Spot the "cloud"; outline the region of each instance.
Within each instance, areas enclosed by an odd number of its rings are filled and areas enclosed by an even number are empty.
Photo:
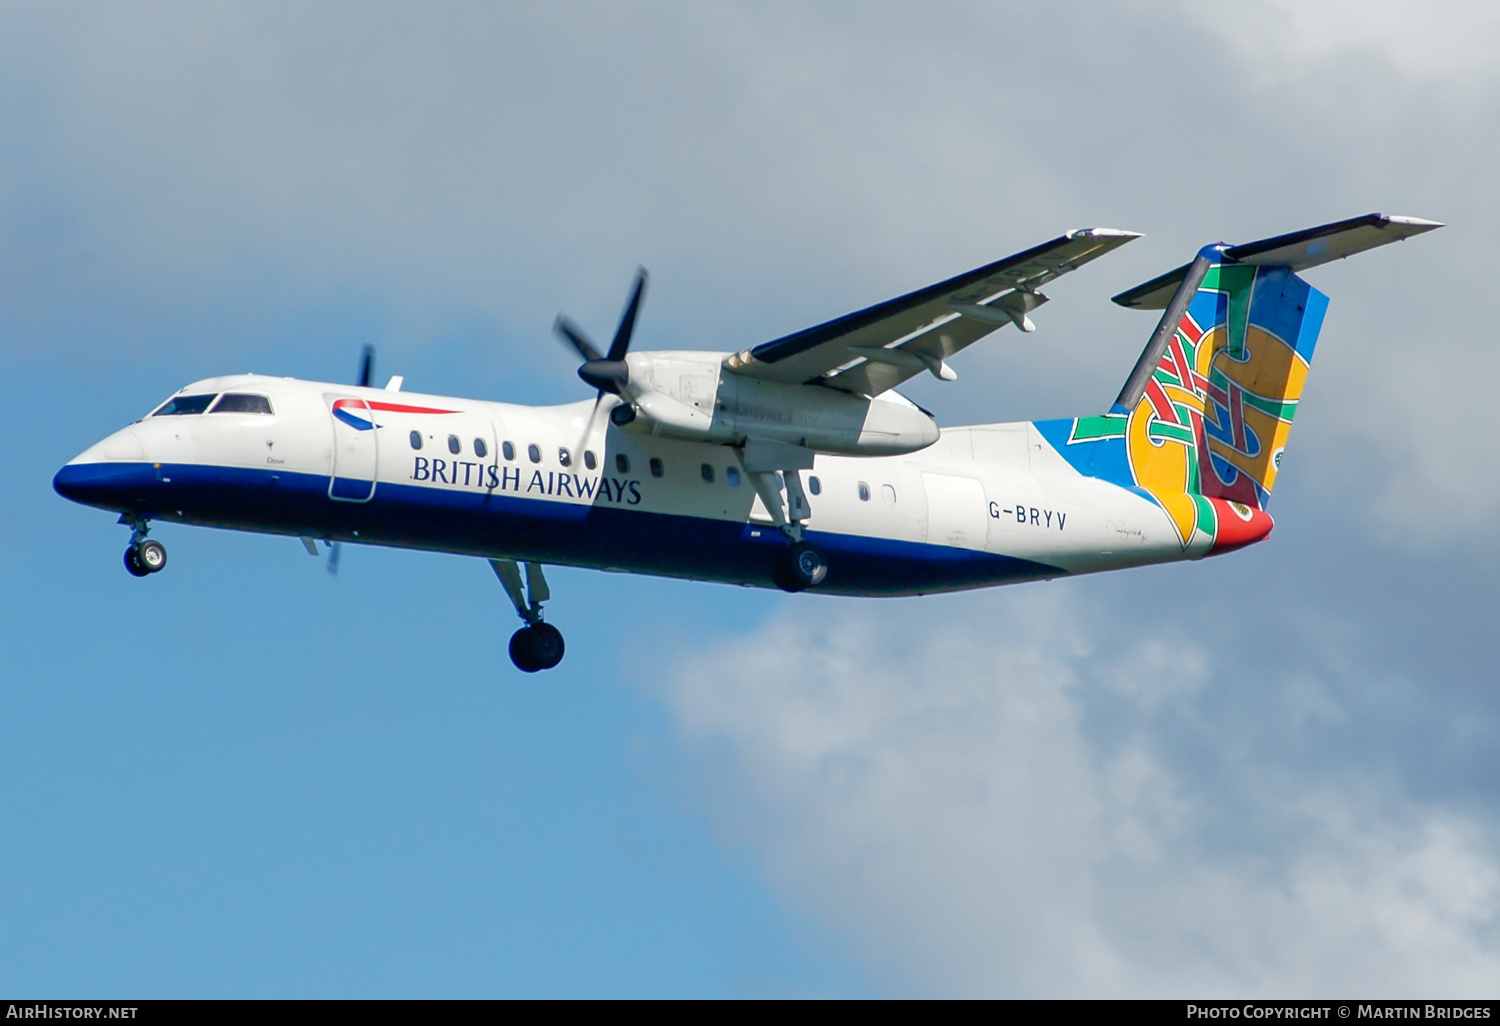
[[[1484,995],[1500,972],[1500,853],[1492,821],[1389,792],[1389,772],[1347,773],[1360,757],[1344,750],[1344,765],[1299,766],[1282,758],[1282,748],[1314,743],[1319,727],[1347,718],[1338,683],[1300,669],[1284,682],[1240,669],[1207,638],[1160,626],[1133,630],[1073,586],[1054,584],[977,596],[831,608],[801,605],[672,678],[667,695],[690,747],[718,769],[698,796],[728,840],[759,853],[774,887],[794,905],[829,923],[898,990],[953,995]],[[1245,717],[1224,692],[1257,688],[1258,715]],[[1360,666],[1362,686],[1380,688]]]
[[[1464,0],[1435,0],[1419,7],[1393,0],[1318,0],[1298,3],[1293,0],[1253,0],[1247,3],[1215,5],[1183,4],[1185,13],[1218,34],[1246,60],[1260,65],[1267,76],[1284,73],[1290,68],[1353,55],[1365,55],[1381,60],[1412,79],[1493,78],[1497,72],[1492,44],[1500,24],[1500,13],[1488,4]]]

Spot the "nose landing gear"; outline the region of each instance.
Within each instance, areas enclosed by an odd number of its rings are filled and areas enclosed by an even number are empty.
[[[563,658],[565,647],[560,631],[542,621],[541,605],[551,597],[540,564],[530,563],[519,564],[512,559],[490,559],[490,564],[525,625],[512,636],[509,645],[509,654],[516,667],[524,672],[531,673],[555,667]],[[521,568],[524,564],[525,582],[523,587]]]
[[[161,571],[167,565],[167,551],[162,543],[147,538],[148,522],[144,518],[132,521],[122,517],[120,522],[130,524],[133,529],[130,543],[124,554],[124,566],[132,576],[141,577]]]

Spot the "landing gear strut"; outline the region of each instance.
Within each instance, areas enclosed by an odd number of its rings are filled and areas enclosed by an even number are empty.
[[[133,529],[130,543],[124,554],[124,565],[128,572],[137,577],[143,577],[160,571],[165,568],[167,561],[167,551],[162,543],[146,538],[149,529],[147,519],[141,518],[132,520],[122,516],[120,523],[129,524]]]
[[[556,628],[543,622],[541,605],[551,597],[540,563],[520,563],[510,559],[490,559],[490,564],[525,625],[512,636],[509,645],[510,658],[519,670],[530,673],[553,668],[562,660],[565,650],[563,637]],[[521,572],[522,565],[526,569],[524,587]]]

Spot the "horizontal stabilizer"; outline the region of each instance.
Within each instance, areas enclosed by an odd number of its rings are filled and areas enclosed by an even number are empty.
[[[1266,239],[1225,248],[1222,253],[1226,260],[1248,265],[1284,267],[1296,272],[1442,227],[1442,223],[1418,218],[1373,213],[1367,215]],[[1120,306],[1138,309],[1165,309],[1190,265],[1184,265],[1112,298]]]

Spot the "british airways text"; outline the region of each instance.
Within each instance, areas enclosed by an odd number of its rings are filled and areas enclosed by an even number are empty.
[[[642,502],[638,481],[606,477],[594,478],[566,472],[532,470],[523,488],[523,468],[481,463],[414,456],[412,480],[482,488],[492,490],[582,499],[598,498],[617,504],[636,505]]]

